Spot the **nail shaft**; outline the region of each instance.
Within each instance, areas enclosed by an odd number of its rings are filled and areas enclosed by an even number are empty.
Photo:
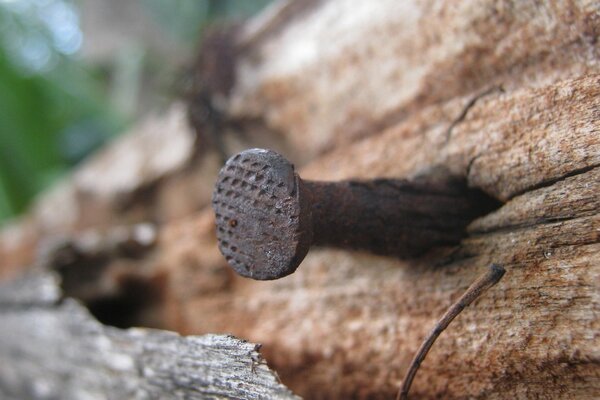
[[[480,211],[478,201],[473,194],[459,184],[453,185],[430,182],[414,182],[406,180],[388,179],[378,179],[369,181],[320,182],[301,180],[309,195],[313,236],[312,245],[366,250],[377,254],[392,255],[405,258],[416,256],[435,246],[456,244],[464,235],[464,228],[474,217]]]

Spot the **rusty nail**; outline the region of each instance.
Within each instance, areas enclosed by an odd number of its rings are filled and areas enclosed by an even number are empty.
[[[216,216],[218,246],[229,263],[239,275],[261,280],[278,279],[294,272],[307,253],[311,245],[318,245],[367,250],[379,254],[409,257],[419,255],[434,246],[458,243],[464,235],[464,228],[474,217],[483,213],[482,208],[489,212],[489,201],[482,201],[481,195],[450,179],[412,181],[392,179],[380,179],[365,181],[320,182],[303,180],[295,173],[294,166],[281,155],[271,150],[250,149],[231,157],[219,173],[212,201]]]

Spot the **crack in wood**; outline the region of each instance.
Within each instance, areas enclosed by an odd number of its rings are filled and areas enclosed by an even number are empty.
[[[471,98],[463,108],[461,112],[451,123],[448,128],[446,132],[446,137],[445,142],[448,143],[451,138],[452,132],[455,127],[463,121],[464,121],[470,109],[474,107],[477,102],[482,98],[491,94],[497,91],[504,94],[504,89],[501,83],[488,88],[480,93]]]
[[[508,200],[510,200],[516,197],[524,194],[528,192],[547,187],[551,186],[568,178],[583,174],[593,170],[596,168],[600,167],[600,164],[593,164],[588,166],[572,170],[570,172],[557,177],[539,182],[522,190],[516,192],[510,196]]]
[[[592,214],[584,214],[571,217],[540,218],[527,223],[519,224],[513,224],[504,226],[496,227],[492,229],[470,230],[469,235],[474,237],[477,236],[483,236],[488,234],[492,234],[506,232],[513,232],[521,230],[535,229],[541,226],[549,225],[576,220],[582,218],[587,218],[599,215],[596,213]]]

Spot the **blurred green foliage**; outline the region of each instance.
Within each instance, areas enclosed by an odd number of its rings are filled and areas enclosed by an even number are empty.
[[[165,29],[181,40],[194,43],[198,39],[201,32],[205,25],[220,19],[234,19],[247,17],[255,13],[269,4],[272,0],[162,0],[141,0],[146,9],[154,15],[157,21],[165,27]]]
[[[54,182],[73,166],[127,126],[128,116],[119,114],[111,105],[106,73],[101,66],[87,65],[77,54],[83,39],[79,24],[77,4],[70,0],[0,0],[0,223],[24,211],[34,196]],[[270,0],[237,1],[232,0],[122,0],[139,2],[164,29],[166,34],[170,34],[193,50],[203,27],[216,19],[248,16],[265,6]]]
[[[5,2],[0,3],[0,221],[24,210],[32,197],[60,177],[66,170],[123,127],[124,120],[110,110],[97,79],[83,63],[72,56],[81,42],[81,34],[73,17],[74,11],[68,3],[54,2],[59,5],[42,10],[53,2]]]

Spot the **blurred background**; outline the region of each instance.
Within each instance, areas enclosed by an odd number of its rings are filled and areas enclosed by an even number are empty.
[[[151,111],[165,107],[174,99],[181,96],[181,84],[196,53],[198,44],[206,27],[224,20],[236,20],[248,17],[264,8],[270,0],[0,0],[0,224],[23,212],[36,194],[50,185],[104,143],[127,129],[130,124]]]

